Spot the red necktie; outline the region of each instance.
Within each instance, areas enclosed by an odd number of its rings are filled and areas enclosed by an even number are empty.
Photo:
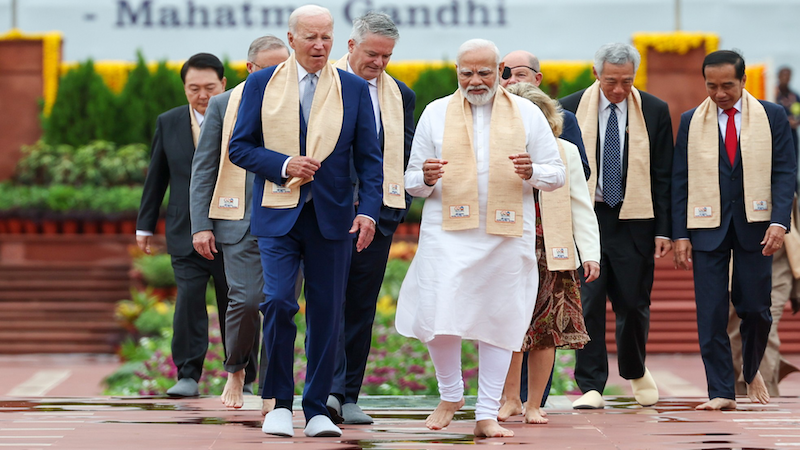
[[[733,167],[738,144],[734,116],[737,111],[734,107],[723,111],[728,115],[725,139],[725,146],[731,165]]]

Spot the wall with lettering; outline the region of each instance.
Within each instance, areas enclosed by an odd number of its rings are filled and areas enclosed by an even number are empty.
[[[631,34],[638,31],[673,31],[675,26],[675,0],[318,0],[317,3],[330,9],[335,19],[333,58],[345,53],[351,19],[370,10],[384,11],[392,16],[400,29],[401,39],[394,52],[394,60],[420,59],[427,60],[453,59],[459,45],[467,39],[479,37],[493,40],[504,53],[516,49],[528,49],[544,59],[590,60],[598,46],[606,42],[621,41],[629,42]],[[150,59],[182,60],[194,53],[204,51],[238,60],[244,59],[247,48],[252,39],[267,33],[285,38],[289,13],[304,2],[298,0],[18,0],[18,27],[27,32],[59,30],[64,33],[64,59],[81,60],[87,58],[133,60],[138,48]],[[684,30],[717,32],[721,38],[721,48],[740,48],[747,60],[794,65],[800,74],[800,54],[797,50],[796,22],[800,16],[800,0],[757,0],[732,2],[728,0],[682,0],[681,5],[681,25]],[[0,0],[0,33],[12,25],[10,0]]]

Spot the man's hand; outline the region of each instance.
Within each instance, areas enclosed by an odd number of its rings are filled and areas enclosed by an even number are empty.
[[[352,228],[348,232],[352,234],[358,233],[358,238],[356,246],[356,250],[359,252],[368,247],[372,241],[374,236],[376,227],[374,222],[368,218],[362,215],[360,215],[355,217]]]
[[[321,165],[318,161],[312,158],[304,156],[293,156],[287,165],[287,174],[291,177],[306,178],[312,178]]]
[[[763,240],[759,243],[764,246],[762,251],[762,255],[767,256],[771,256],[782,247],[786,231],[785,229],[777,225],[770,225],[767,230]]]
[[[655,239],[655,251],[654,258],[660,258],[666,256],[672,249],[672,245],[671,240],[657,237]]]
[[[215,237],[212,231],[208,230],[200,231],[194,234],[192,238],[193,247],[200,255],[209,260],[214,260],[214,253],[218,253],[215,244]]]
[[[447,162],[446,160],[438,159],[427,159],[423,164],[422,168],[424,177],[424,183],[429,186],[435,185],[438,180],[442,177],[444,172],[443,167]]]
[[[137,244],[141,251],[142,251],[146,254],[151,255],[151,240],[152,236],[141,236],[137,235],[136,238]]]
[[[521,153],[517,154],[508,156],[512,161],[514,165],[515,169],[515,173],[519,175],[521,179],[525,180],[529,180],[532,176],[533,172],[532,166],[532,162],[528,153]]]
[[[692,247],[690,240],[686,239],[682,239],[674,241],[674,255],[673,259],[675,268],[681,267],[685,270],[690,270],[692,261],[691,255]]]
[[[599,277],[600,273],[600,266],[598,262],[592,261],[587,261],[583,263],[583,270],[585,278],[585,282],[587,283],[591,282],[595,280]]]

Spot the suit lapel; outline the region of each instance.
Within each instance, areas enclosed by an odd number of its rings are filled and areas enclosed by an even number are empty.
[[[178,126],[174,129],[178,130],[177,135],[178,144],[181,150],[189,154],[190,158],[192,158],[195,150],[192,133],[191,124],[191,119],[189,115],[189,108],[187,107],[180,110],[182,111],[177,118]]]

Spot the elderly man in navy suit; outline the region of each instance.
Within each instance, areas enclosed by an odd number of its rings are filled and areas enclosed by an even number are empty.
[[[766,347],[771,323],[770,305],[772,255],[783,245],[784,235],[788,231],[796,176],[796,161],[789,124],[783,107],[756,99],[744,89],[746,80],[744,59],[737,52],[717,51],[706,56],[702,69],[709,97],[699,106],[682,114],[674,155],[672,191],[673,232],[676,266],[694,270],[699,340],[708,383],[709,401],[698,405],[696,409],[715,410],[736,409],[735,381],[730,344],[726,330],[730,298],[741,321],[743,373],[750,400],[757,403],[769,403],[767,387],[758,369]],[[729,297],[729,268],[732,253],[733,257],[733,274]]]
[[[331,390],[339,330],[354,236],[358,236],[355,251],[364,250],[373,240],[382,200],[382,159],[367,82],[355,75],[336,69],[328,63],[333,37],[333,18],[327,9],[312,4],[295,9],[289,19],[288,41],[294,52],[285,63],[251,74],[247,79],[229,154],[233,163],[255,173],[251,230],[258,238],[265,281],[265,301],[260,307],[264,315],[264,342],[270,360],[263,386],[262,398],[276,398],[275,409],[266,415],[262,429],[267,434],[293,436],[292,417],[294,344],[296,329],[293,319],[299,308],[294,295],[294,284],[300,261],[304,262],[307,333],[306,338],[307,372],[302,404],[306,421],[305,434],[312,437],[341,436],[341,430],[332,422],[326,407],[326,401]],[[350,173],[352,163],[360,183],[357,216],[353,203],[353,189]]]

